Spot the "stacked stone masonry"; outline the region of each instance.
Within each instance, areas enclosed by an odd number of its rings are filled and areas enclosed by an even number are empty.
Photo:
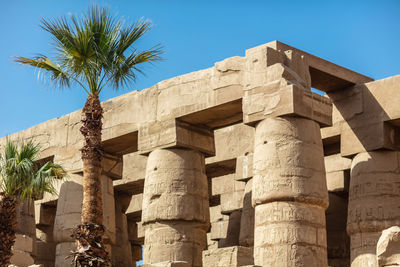
[[[106,245],[114,266],[137,266],[137,262],[143,260],[143,266],[225,267],[252,266],[362,267],[395,266],[399,264],[400,180],[400,75],[377,81],[277,41],[246,50],[245,56],[228,58],[207,69],[168,79],[142,91],[134,91],[104,102],[103,143],[105,154],[103,161],[102,188]],[[68,178],[56,184],[58,196],[44,195],[42,199],[20,205],[18,232],[12,262],[17,266],[40,264],[45,267],[70,266],[65,258],[75,246],[70,232],[80,221],[82,201],[82,164],[79,150],[82,144],[80,132],[80,110],[8,136],[20,140],[34,139],[42,145],[41,159],[54,161],[63,165],[69,172]],[[7,138],[0,138],[1,150]],[[318,94],[312,88],[322,91],[324,95]]]

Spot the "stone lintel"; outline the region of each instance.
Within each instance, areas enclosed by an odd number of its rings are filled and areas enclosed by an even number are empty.
[[[278,41],[273,41],[263,45],[261,45],[275,49],[282,52],[293,51],[303,55],[307,58],[312,84],[311,82],[312,87],[323,91],[327,92],[340,89],[344,89],[352,85],[370,82],[374,79],[358,73],[313,55],[285,44]]]
[[[212,130],[208,128],[194,125],[175,119],[169,119],[171,120],[153,122],[146,124],[140,128],[139,132],[138,147],[141,155],[146,155],[158,148],[171,148],[182,147],[197,150],[203,153],[207,156],[215,156],[214,134]]]
[[[400,150],[400,130],[398,126],[393,124],[390,122],[367,122],[366,120],[365,124],[354,126],[346,124],[342,124],[340,140],[341,149],[340,149],[342,157],[351,157],[356,154],[369,151],[385,149],[388,150]]]
[[[314,120],[322,126],[330,126],[332,123],[332,105],[330,99],[320,95],[293,85],[289,85],[270,93],[268,86],[255,88],[247,91],[243,99],[243,103],[244,123],[253,126],[259,121],[268,118],[282,116],[298,116]]]

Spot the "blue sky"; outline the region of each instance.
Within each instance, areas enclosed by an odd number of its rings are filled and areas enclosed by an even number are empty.
[[[17,55],[29,57],[40,53],[52,56],[51,37],[38,26],[41,18],[53,18],[69,14],[82,14],[92,3],[107,4],[115,14],[122,17],[128,22],[132,22],[141,17],[145,17],[153,22],[153,28],[138,45],[146,48],[161,42],[165,47],[164,61],[146,68],[147,76],[140,76],[137,83],[117,93],[111,90],[104,91],[101,99],[105,100],[133,90],[142,90],[162,80],[186,73],[210,67],[216,62],[232,56],[243,56],[246,49],[274,40],[278,40],[379,80],[400,73],[400,1],[349,1],[256,1],[217,0],[211,1],[164,1],[94,1],[74,0],[63,1],[47,0],[28,1],[15,0],[2,2],[2,13],[0,20],[2,35],[0,46],[0,137],[27,128],[44,121],[80,109],[83,105],[87,95],[78,87],[63,91],[55,90],[42,81],[38,81],[37,76],[33,69],[12,63],[12,57]]]

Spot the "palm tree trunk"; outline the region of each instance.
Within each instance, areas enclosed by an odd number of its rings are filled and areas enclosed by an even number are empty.
[[[0,266],[7,266],[10,264],[10,260],[12,256],[12,252],[11,249],[15,241],[15,235],[17,224],[17,213],[18,201],[16,197],[12,196],[5,195],[0,193]]]
[[[102,170],[101,163],[103,152],[101,141],[102,121],[102,115],[103,111],[98,96],[90,94],[82,110],[82,126],[80,130],[84,138],[84,145],[81,150],[83,163],[83,203],[82,208],[81,223],[74,232],[75,239],[77,240],[78,252],[75,252],[74,261],[77,266],[108,266],[108,255],[105,249],[102,239],[104,231],[103,220],[102,197],[101,181],[100,179]]]

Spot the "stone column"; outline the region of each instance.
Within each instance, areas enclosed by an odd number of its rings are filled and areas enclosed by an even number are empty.
[[[382,231],[385,229],[395,225],[400,225],[400,165],[399,160],[400,156],[399,152],[382,151],[378,152],[365,152],[356,155],[353,160],[351,170],[351,176],[349,194],[349,201],[347,227],[347,232],[350,237],[351,261],[351,267],[357,267],[367,266],[372,267],[378,267],[378,263],[376,257],[376,246]]]
[[[255,210],[254,256],[256,265],[265,266],[327,266],[325,211],[328,205],[328,194],[326,185],[322,143],[318,124],[311,120],[295,117],[265,119],[256,126],[254,158],[253,203]]]
[[[32,201],[26,200],[19,203],[17,211],[17,217],[18,223],[16,233],[16,237],[15,242],[12,248],[13,255],[10,260],[11,264],[18,266],[26,266],[30,265],[34,263],[34,258],[36,254],[36,250],[35,235],[36,237],[35,221],[34,202]]]
[[[325,173],[323,149],[319,125],[331,125],[332,106],[330,100],[311,91],[311,81],[307,56],[292,50],[281,51],[267,46],[261,46],[246,51],[247,66],[246,85],[243,100],[243,122],[255,128],[253,166],[252,204],[255,209],[254,236],[254,264],[261,266],[292,266],[327,267],[327,250],[325,212],[329,201]]]
[[[210,224],[208,188],[208,183],[205,171],[205,156],[215,156],[214,134],[213,130],[206,127],[196,125],[173,118],[163,120],[150,122],[140,127],[138,137],[138,149],[140,154],[149,156],[147,162],[142,207],[142,224],[145,229],[144,254],[143,264],[161,266],[187,266],[198,267],[202,266],[202,251],[207,247],[207,237],[206,233]]]
[[[144,264],[159,264],[165,262],[180,262],[181,266],[202,267],[202,252],[206,247],[206,231],[209,226],[208,186],[205,171],[204,155],[196,150],[186,149],[168,149],[157,149],[151,152],[148,158],[144,191],[142,220],[145,228]]]
[[[76,250],[76,246],[74,238],[71,237],[73,230],[81,221],[81,214],[83,195],[83,189],[81,183],[82,177],[78,175],[73,175],[71,174],[68,180],[62,184],[60,189],[53,231],[53,238],[56,245],[55,267],[69,267],[70,265],[71,259],[65,259],[66,256],[70,255],[72,251]]]

